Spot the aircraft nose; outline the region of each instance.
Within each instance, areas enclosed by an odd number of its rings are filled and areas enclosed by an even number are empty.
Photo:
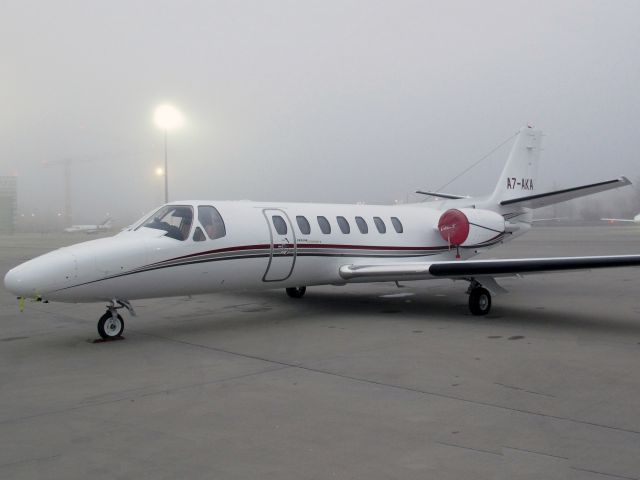
[[[10,270],[6,274],[4,278],[4,284],[6,289],[10,292],[19,296],[24,296],[20,293],[22,284],[21,277],[19,271],[19,267]]]
[[[4,282],[5,288],[10,292],[18,296],[26,297],[33,296],[42,296],[56,289],[61,288],[69,284],[75,276],[76,268],[76,264],[74,256],[68,253],[58,252],[53,252],[26,262],[12,269],[5,275]]]

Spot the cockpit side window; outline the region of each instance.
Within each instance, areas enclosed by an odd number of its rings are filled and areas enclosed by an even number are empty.
[[[205,206],[198,206],[198,219],[210,239],[216,239],[224,237],[226,234],[226,229],[224,221],[217,209],[212,206],[207,205]]]
[[[193,222],[193,208],[190,206],[176,205],[166,205],[156,212],[140,226],[135,229],[143,227],[151,228],[165,231],[167,237],[182,241],[188,238],[190,233]]]

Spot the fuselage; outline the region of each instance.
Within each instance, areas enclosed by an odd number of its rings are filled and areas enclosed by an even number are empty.
[[[527,231],[531,214],[520,212],[516,228],[493,232],[476,243],[455,248],[443,238],[437,227],[439,218],[448,207],[483,207],[465,199],[431,203],[387,206],[369,205],[253,202],[245,201],[195,201],[173,202],[114,236],[81,243],[59,249],[27,262],[11,270],[5,278],[5,286],[16,295],[28,297],[34,296],[53,301],[84,302],[147,298],[197,294],[226,290],[278,288],[302,285],[337,284],[347,283],[338,273],[341,266],[365,261],[369,263],[434,261],[455,259],[457,254],[464,260]],[[508,219],[509,212],[499,213]],[[169,215],[161,220],[156,215]]]

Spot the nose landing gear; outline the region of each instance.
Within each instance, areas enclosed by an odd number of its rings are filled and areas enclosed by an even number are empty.
[[[119,309],[126,308],[132,316],[136,315],[134,310],[129,301],[113,299],[107,307],[106,313],[100,317],[97,326],[98,333],[103,340],[108,340],[121,339],[124,328],[124,321],[121,315],[116,311]]]
[[[478,316],[482,316],[488,314],[491,308],[491,296],[490,292],[474,279],[470,283],[467,293],[469,294],[469,309],[472,314]]]
[[[99,320],[97,327],[99,335],[105,340],[110,340],[116,338],[121,337],[122,333],[124,330],[124,322],[121,315],[109,309]]]

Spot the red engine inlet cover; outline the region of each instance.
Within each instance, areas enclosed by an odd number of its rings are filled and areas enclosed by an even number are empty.
[[[450,244],[455,246],[460,245],[468,238],[470,227],[468,219],[464,213],[456,209],[450,209],[443,213],[438,222],[438,228],[442,238]]]

